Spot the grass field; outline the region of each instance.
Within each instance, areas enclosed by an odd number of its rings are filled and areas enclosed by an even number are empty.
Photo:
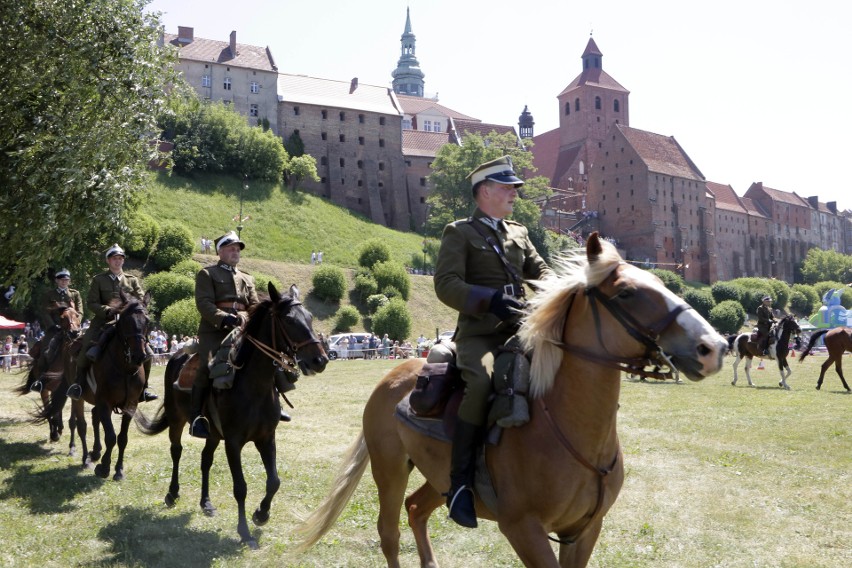
[[[620,497],[608,516],[591,565],[598,567],[840,567],[852,565],[852,485],[849,478],[852,467],[852,396],[846,395],[832,369],[821,392],[814,389],[822,357],[811,357],[801,364],[794,361],[790,392],[779,390],[775,370],[752,371],[758,387],[731,386],[730,357],[721,373],[700,383],[683,384],[623,381],[619,427],[626,461],[626,481]],[[259,536],[260,551],[241,549],[236,532],[236,508],[224,452],[220,449],[213,467],[211,493],[219,515],[208,519],[198,510],[198,463],[202,442],[184,436],[181,499],[173,510],[163,505],[171,468],[166,434],[148,438],[132,428],[127,455],[125,481],[100,480],[67,455],[67,431],[59,443],[47,443],[47,427],[26,422],[36,397],[16,397],[9,391],[22,377],[0,373],[0,566],[104,566],[149,567],[230,566],[384,567],[375,527],[376,509],[375,488],[368,474],[332,532],[302,558],[288,558],[298,514],[307,512],[322,498],[343,454],[359,430],[362,406],[376,382],[393,361],[334,361],[322,376],[302,378],[292,394],[294,420],[278,429],[278,457],[282,486],[274,501],[269,525],[252,531]],[[443,567],[521,566],[494,523],[484,521],[478,530],[464,530],[447,521],[443,507],[433,516],[430,527],[437,556]],[[249,489],[247,508],[253,511],[262,496],[265,479],[259,457],[250,445],[242,452]],[[403,521],[402,565],[418,566],[414,542]],[[154,389],[162,394],[162,367],[155,367]],[[159,403],[149,403],[142,410],[151,416]],[[852,372],[852,360],[845,358],[847,372]]]

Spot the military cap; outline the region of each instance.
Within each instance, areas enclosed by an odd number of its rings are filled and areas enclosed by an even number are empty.
[[[772,300],[771,296],[767,295],[762,298],[762,301],[770,301]]]
[[[125,251],[116,243],[105,252],[105,258],[108,259],[115,255],[119,255],[123,257],[126,257]]]
[[[222,247],[237,243],[240,245],[240,249],[243,250],[245,246],[244,242],[241,241],[239,237],[234,231],[231,231],[226,234],[216,239],[215,240],[216,247],[217,253]]]
[[[71,274],[70,272],[67,268],[63,268],[57,272],[56,273],[54,277],[54,278],[58,279],[59,278],[71,278]]]
[[[525,182],[518,178],[514,172],[511,157],[504,156],[480,165],[467,176],[471,180],[471,185],[475,188],[478,183],[487,180],[491,180],[503,184],[509,184],[519,188]]]

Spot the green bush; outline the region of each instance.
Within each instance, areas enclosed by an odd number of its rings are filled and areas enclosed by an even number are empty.
[[[392,299],[388,304],[380,308],[374,315],[372,319],[372,332],[381,338],[385,333],[391,338],[401,341],[405,340],[410,336],[412,325],[412,319],[407,306],[403,300],[399,299]]]
[[[736,279],[730,282],[740,287],[744,292],[740,302],[747,311],[753,313],[760,304],[762,297],[769,294],[772,298],[772,307],[779,309],[785,310],[789,301],[790,291],[789,285],[777,279],[767,278],[748,277]]]
[[[200,322],[200,315],[197,309],[193,298],[186,298],[175,303],[169,306],[164,310],[160,319],[160,326],[168,335],[191,336],[197,334]]]
[[[255,283],[255,287],[258,294],[268,298],[268,284],[271,282],[275,286],[279,293],[288,293],[289,286],[284,286],[279,279],[274,276],[268,275],[264,273],[252,273]]]
[[[819,306],[821,302],[820,298],[813,286],[805,284],[793,284],[790,300],[790,306],[794,311],[803,316],[809,316],[814,313]]]
[[[762,304],[762,299],[767,295],[771,295],[771,291],[765,288],[751,289],[747,288],[743,290],[743,295],[740,303],[744,310],[752,314],[756,313],[757,308]],[[774,306],[774,299],[773,297],[773,308]]]
[[[715,307],[716,303],[711,292],[705,289],[700,290],[689,288],[685,290],[683,296],[684,300],[691,306],[703,317],[707,319],[712,308]]]
[[[381,292],[386,298],[391,299],[397,298],[402,299],[402,296],[400,292],[396,287],[392,286],[386,286]]]
[[[194,297],[194,280],[184,275],[171,272],[161,272],[148,275],[143,282],[143,286],[146,291],[150,292],[153,300],[153,306],[150,310],[156,314],[161,314],[169,306],[181,300]]]
[[[354,306],[348,305],[340,308],[335,316],[335,331],[344,332],[352,331],[350,330],[358,324],[360,320],[360,316],[357,309]]]
[[[377,238],[373,238],[364,242],[359,249],[359,257],[358,261],[359,265],[368,269],[373,269],[376,264],[382,262],[389,262],[391,255],[390,247],[382,240]]]
[[[177,223],[165,223],[162,225],[160,237],[152,254],[152,259],[157,267],[161,270],[168,270],[180,262],[191,258],[194,248],[192,235],[189,229],[184,225]]]
[[[716,282],[711,287],[711,292],[714,299],[717,304],[727,300],[732,300],[740,303],[744,292],[740,287],[728,281],[723,282]]]
[[[172,267],[170,271],[174,274],[178,274],[189,277],[194,281],[199,271],[201,270],[202,266],[199,262],[191,259],[187,259],[179,262]]]
[[[367,297],[366,303],[369,314],[374,314],[382,307],[389,303],[389,298],[383,294],[374,294]]]
[[[746,313],[741,304],[733,300],[726,300],[721,302],[711,309],[708,320],[720,333],[729,334],[737,333],[746,321]]]
[[[659,277],[667,288],[676,294],[681,295],[685,287],[685,282],[681,276],[671,271],[662,269],[651,269],[648,271]]]
[[[312,278],[313,293],[319,298],[324,301],[339,302],[345,295],[347,286],[345,274],[341,268],[334,266],[322,266],[315,271]]]
[[[159,223],[151,216],[141,212],[136,212],[130,219],[128,223],[128,230],[123,242],[127,253],[138,258],[147,259],[154,249],[159,238],[161,229]]]
[[[398,263],[392,262],[378,262],[373,267],[373,274],[377,282],[379,291],[385,294],[385,289],[389,287],[393,287],[397,289],[404,300],[408,301],[410,293],[410,278],[404,266]]]
[[[362,300],[376,294],[378,291],[378,284],[375,278],[370,273],[358,273],[355,278],[355,290],[359,295]]]

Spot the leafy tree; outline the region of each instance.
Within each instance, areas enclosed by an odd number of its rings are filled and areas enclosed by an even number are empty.
[[[846,255],[833,250],[823,250],[812,247],[808,252],[802,264],[801,273],[806,283],[813,284],[823,281],[837,281],[848,282],[852,281],[852,256]]]
[[[518,144],[517,137],[510,133],[500,135],[493,132],[483,137],[475,133],[465,136],[463,146],[447,144],[440,148],[433,163],[430,179],[434,188],[427,200],[431,211],[424,227],[425,234],[434,237],[439,237],[445,225],[457,219],[468,217],[474,211],[474,203],[470,181],[467,177],[478,165],[504,155],[511,155],[516,172],[535,172],[531,154]],[[527,178],[522,190],[524,197],[515,201],[513,218],[524,224],[533,233],[540,223],[540,211],[532,200],[549,195],[546,178],[540,176]],[[543,243],[535,243],[537,247],[547,246]]]
[[[386,262],[390,260],[391,256],[390,247],[383,240],[376,238],[366,240],[360,247],[358,262],[359,266],[372,270],[375,265],[380,262]]]
[[[128,230],[123,241],[126,252],[135,256],[142,258],[147,258],[154,249],[160,234],[160,227],[158,222],[151,216],[138,211],[130,217],[128,224]]]
[[[397,298],[392,300],[387,304],[379,308],[374,315],[372,319],[372,330],[377,336],[381,337],[385,334],[392,338],[402,341],[406,339],[410,336],[412,325],[412,319],[406,304],[403,300]]]
[[[715,306],[710,312],[708,320],[720,333],[730,334],[737,333],[745,322],[746,318],[746,313],[742,306],[737,302],[733,300],[725,300]]]
[[[649,269],[649,271],[657,276],[664,284],[668,289],[676,294],[681,295],[685,287],[684,279],[676,273],[669,270],[661,269]]]
[[[820,299],[813,286],[805,284],[795,284],[792,288],[790,299],[790,307],[799,314],[804,316],[808,316],[812,315],[820,303]]]
[[[699,314],[706,319],[709,317],[709,313],[716,304],[712,294],[709,290],[704,289],[700,290],[691,288],[687,288],[683,294],[684,300]]]
[[[257,272],[253,272],[252,275],[255,282],[255,288],[258,294],[267,297],[268,295],[268,285],[271,281],[279,292],[284,293],[288,292],[289,286],[285,287],[277,277]]]
[[[0,66],[6,78],[0,103],[0,169],[4,176],[0,204],[4,219],[1,238],[6,252],[0,259],[0,285],[15,284],[17,291],[12,301],[21,306],[28,300],[32,284],[53,265],[76,267],[75,274],[92,273],[106,243],[114,242],[126,229],[128,216],[135,208],[144,185],[146,164],[158,156],[155,119],[162,105],[165,86],[175,81],[170,51],[158,46],[158,17],[143,13],[139,0],[90,0],[82,3],[53,0],[17,0],[0,3],[0,27],[3,31],[3,48],[0,52]]]
[[[711,292],[716,303],[720,303],[726,300],[732,300],[737,302],[741,301],[743,293],[742,289],[738,286],[729,282],[716,282],[711,287]]]
[[[202,267],[200,263],[191,259],[186,259],[175,264],[170,271],[174,274],[179,274],[191,279],[194,283],[195,278]]]
[[[322,266],[315,271],[312,278],[313,293],[323,301],[339,302],[343,298],[347,288],[345,273],[339,267],[331,266]]]
[[[357,325],[360,320],[360,316],[357,309],[353,306],[347,305],[341,307],[338,311],[335,318],[335,324],[334,328],[336,331],[345,332],[350,331],[353,327]]]
[[[295,189],[304,179],[309,179],[315,182],[319,182],[320,178],[317,172],[316,163],[316,159],[312,156],[305,154],[290,158],[286,168],[286,176],[291,188]]]
[[[304,143],[298,131],[293,130],[293,132],[284,144],[284,146],[291,158],[296,158],[302,156],[305,152]]]
[[[369,314],[375,314],[377,310],[389,303],[389,298],[382,294],[374,294],[367,297],[366,301],[367,309]]]
[[[194,298],[186,298],[175,303],[165,308],[160,319],[160,325],[169,335],[190,336],[197,334],[200,321],[200,315],[196,307]]]
[[[379,262],[373,266],[373,274],[377,282],[379,291],[390,297],[387,288],[391,287],[396,289],[404,301],[409,299],[411,284],[409,276],[404,267],[398,263],[387,261],[389,262]]]
[[[152,256],[152,260],[157,267],[162,270],[167,270],[182,261],[191,258],[194,249],[193,238],[189,229],[185,226],[176,222],[169,222],[163,224],[160,237]]]
[[[355,278],[355,290],[359,295],[362,300],[366,299],[378,292],[378,284],[375,278],[369,273],[358,273]]]
[[[154,301],[154,305],[151,310],[155,314],[159,315],[169,306],[180,300],[194,297],[195,284],[194,280],[182,274],[178,274],[173,272],[159,272],[150,275],[145,278],[143,282],[143,286],[146,291],[150,292]]]

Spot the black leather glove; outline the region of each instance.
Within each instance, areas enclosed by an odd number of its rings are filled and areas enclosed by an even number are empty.
[[[517,316],[519,311],[525,307],[523,302],[510,295],[497,291],[491,298],[489,306],[489,311],[495,315],[501,320],[507,320]]]
[[[232,329],[241,325],[241,319],[237,315],[229,314],[222,319],[221,326],[222,329]]]

